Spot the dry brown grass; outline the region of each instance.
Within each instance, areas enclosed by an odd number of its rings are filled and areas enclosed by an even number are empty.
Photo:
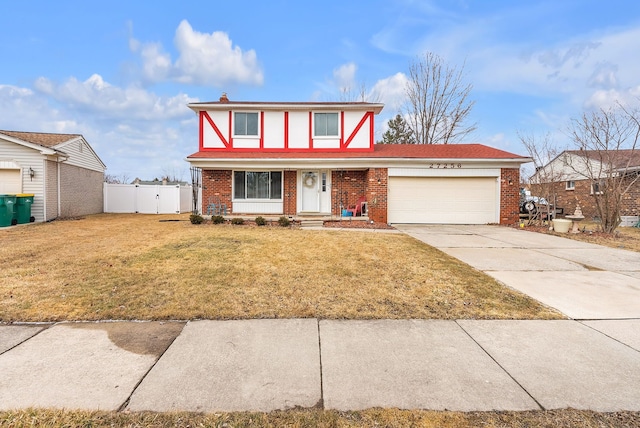
[[[104,214],[78,219],[0,229],[0,321],[35,321],[133,319],[225,319],[310,317],[336,319],[391,319],[414,318],[441,319],[529,319],[561,318],[559,314],[437,250],[402,234],[371,233],[359,231],[310,231],[272,227],[252,227],[224,225],[191,225],[187,216],[120,215]],[[160,222],[179,217],[179,222]]]
[[[549,226],[526,226],[526,230],[529,230],[561,236],[567,238],[614,248],[618,248],[633,251],[640,252],[640,228],[634,227],[620,227],[612,234],[607,234],[599,231],[599,227],[596,223],[588,222],[583,222],[580,226],[581,233],[576,234],[570,233],[557,233],[549,230]]]
[[[591,411],[565,410],[517,412],[469,412],[408,411],[393,409],[376,409],[354,412],[322,411],[324,410],[303,410],[277,411],[269,413],[251,413],[247,412],[206,414],[182,413],[128,413],[39,410],[29,410],[10,412],[0,412],[0,426],[15,427],[114,427],[151,427],[155,428],[174,427],[317,427],[322,428],[347,427],[412,427],[473,428],[480,427],[495,428],[502,427],[529,428],[540,427],[548,428],[579,427],[583,428],[632,427],[640,427],[640,412],[595,413]]]

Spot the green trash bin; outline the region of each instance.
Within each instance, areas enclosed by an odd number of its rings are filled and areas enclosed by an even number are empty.
[[[15,225],[14,212],[14,208],[16,199],[15,195],[0,194],[0,227],[4,227],[8,226]]]
[[[34,199],[34,194],[16,194],[16,197],[13,217],[16,223],[13,224],[23,224],[35,221],[35,218],[31,216],[31,207],[33,203]]]

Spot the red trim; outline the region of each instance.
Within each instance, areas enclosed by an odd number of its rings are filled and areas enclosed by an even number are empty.
[[[288,149],[289,137],[289,133],[288,118],[289,112],[285,110],[284,115],[284,149]]]
[[[259,147],[260,145],[260,150],[263,150],[264,148],[264,111],[261,111],[260,114],[260,142]]]
[[[313,112],[310,111],[309,114],[309,145],[308,150],[314,149],[313,148]]]
[[[346,147],[344,140],[344,111],[341,111],[341,117],[340,115],[341,122],[340,126],[341,128],[339,145],[341,150],[344,150]]]
[[[343,147],[346,149],[349,145],[355,136],[359,131],[360,130],[367,119],[372,117],[372,112],[367,112],[363,117],[358,124],[345,143]]]
[[[233,112],[231,111],[229,111],[229,140],[229,144],[228,148],[233,148],[233,125],[232,120]]]
[[[227,141],[224,137],[219,129],[215,124],[207,112],[202,111],[201,114],[201,123],[202,121],[202,117],[204,117],[209,123],[218,136],[221,141],[225,147],[226,149],[230,148],[230,142]],[[202,125],[201,130],[201,135],[200,137],[202,146],[204,144],[203,127]],[[215,148],[206,148],[209,149],[217,149]]]
[[[375,134],[374,127],[374,118],[373,112],[368,113],[371,115],[370,128],[370,149],[373,150],[374,140],[374,132]]]

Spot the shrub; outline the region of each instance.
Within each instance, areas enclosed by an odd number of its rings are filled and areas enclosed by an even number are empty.
[[[281,216],[278,221],[278,224],[283,227],[288,227],[290,224],[291,223],[288,217],[284,216]]]
[[[260,216],[255,218],[255,222],[257,226],[262,226],[266,225],[266,219],[264,217]]]
[[[195,214],[191,214],[190,217],[190,222],[193,224],[199,224],[203,223],[204,219],[201,215]]]
[[[212,223],[216,224],[220,224],[224,223],[224,217],[220,215],[213,215],[211,219]]]
[[[235,225],[242,225],[244,224],[244,220],[241,218],[233,218],[231,221],[232,224]]]

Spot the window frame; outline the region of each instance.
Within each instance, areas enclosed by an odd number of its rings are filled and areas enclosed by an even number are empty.
[[[327,138],[331,139],[340,138],[340,131],[341,133],[340,124],[340,117],[339,112],[330,112],[332,111],[326,112],[323,111],[319,112],[313,112],[313,127],[312,125],[313,133],[313,138]],[[328,134],[328,122],[325,122],[325,133],[321,134],[317,133],[317,129],[318,115],[322,115],[326,118],[328,115],[335,116],[336,120],[336,134]]]
[[[575,181],[573,180],[567,180],[565,184],[565,190],[570,191],[576,190],[575,189]]]
[[[603,185],[603,181],[601,180],[596,180],[591,183],[591,195],[601,195],[604,193],[602,189]]]
[[[236,138],[260,138],[260,116],[259,112],[251,111],[234,111],[233,114],[233,125],[232,123],[233,137]],[[256,115],[256,134],[248,134],[248,115]],[[244,133],[237,133],[238,115],[244,115]]]
[[[283,201],[284,172],[281,170],[260,170],[233,170],[232,189],[233,201],[245,201],[249,202],[254,201]],[[249,197],[248,195],[255,192],[259,192],[257,188],[253,190],[249,189],[248,174],[246,173],[261,174],[268,174],[267,185],[266,197]],[[237,174],[242,174],[243,180],[242,179],[243,196],[238,196]],[[274,189],[273,183],[274,183],[274,174],[279,174],[279,189]],[[279,195],[274,195],[274,191],[279,190]]]

